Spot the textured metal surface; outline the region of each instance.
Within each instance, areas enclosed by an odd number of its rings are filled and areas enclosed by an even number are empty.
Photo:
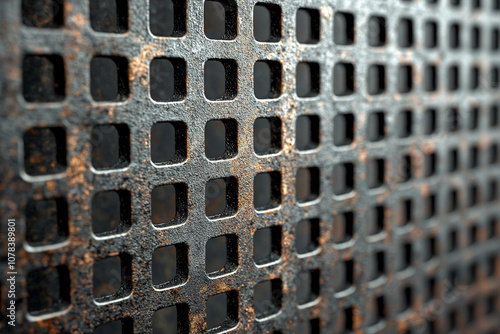
[[[177,330],[195,333],[208,331],[207,324],[215,324],[211,331],[307,333],[334,332],[497,333],[499,327],[500,289],[500,174],[499,159],[500,129],[499,56],[500,3],[496,0],[456,1],[336,1],[318,0],[272,1],[274,11],[271,43],[256,42],[253,30],[255,1],[223,1],[227,21],[222,32],[205,24],[203,0],[187,1],[185,20],[183,3],[176,0],[174,25],[154,28],[171,36],[157,37],[150,32],[148,0],[118,1],[118,18],[106,17],[106,10],[83,0],[32,1],[4,0],[0,2],[1,225],[1,314],[7,315],[7,218],[17,219],[17,326],[10,328],[4,315],[0,329],[15,332],[92,332],[113,321],[121,321],[122,333],[152,332],[155,312],[177,304]],[[173,123],[176,146],[168,164],[152,164],[151,138],[153,126],[160,121]],[[153,280],[155,249],[176,244],[175,267],[174,277],[164,284]],[[176,72],[173,93],[151,92],[159,87],[149,79],[154,58],[168,58]],[[225,90],[206,92],[208,97],[222,95],[222,100],[208,100],[204,93],[212,83],[204,80],[205,62],[220,58],[227,74]],[[254,65],[259,60],[274,61],[268,99],[255,98]],[[206,252],[208,240],[225,235],[228,260],[219,273],[212,272]],[[272,227],[271,255],[254,263],[254,233],[264,227]],[[208,121],[223,119],[213,127],[220,136],[223,125],[226,135],[213,141],[226,146],[222,153],[204,147]],[[253,137],[270,137],[272,154],[256,155]],[[271,117],[274,134],[254,133],[254,124],[259,117]],[[255,192],[257,174],[270,171],[271,191]],[[118,217],[104,214],[101,218],[91,215],[102,203],[120,207]],[[298,73],[300,61],[312,63],[311,90]],[[225,308],[228,319],[221,328],[209,313]],[[262,301],[259,285],[270,280],[271,301]],[[427,21],[437,24],[436,48],[429,39]],[[226,300],[207,307],[208,297],[227,291]],[[100,231],[99,220],[117,225],[113,234]],[[399,71],[401,65],[411,65],[411,86]],[[436,65],[435,79],[427,83],[426,65]],[[435,151],[435,173],[429,173],[428,157]],[[228,198],[220,200],[223,183],[212,179],[225,179]],[[105,72],[114,66],[95,58],[112,59],[118,73]],[[300,25],[311,18],[310,35]],[[385,117],[379,132],[376,127],[377,115]],[[428,117],[435,108],[435,132]],[[307,114],[310,133],[301,127]],[[452,149],[459,150],[456,165],[452,160]],[[177,211],[173,218],[164,210],[166,206]],[[477,107],[478,125],[474,126],[473,108]],[[118,292],[104,293],[118,282]],[[383,175],[371,168],[385,166]],[[207,38],[204,29],[210,30],[214,39]],[[453,79],[455,65],[458,69],[458,80]],[[119,197],[104,193],[115,189]],[[458,23],[458,43],[453,38]],[[110,262],[98,262],[112,256]]]

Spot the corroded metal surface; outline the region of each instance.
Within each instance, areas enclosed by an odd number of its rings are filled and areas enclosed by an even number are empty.
[[[1,273],[0,310],[7,315],[7,219],[17,220],[17,327],[10,327],[3,315],[0,330],[22,333],[92,332],[100,326],[119,319],[124,333],[152,332],[154,312],[177,304],[178,330],[196,333],[207,331],[207,298],[227,291],[228,321],[211,331],[307,333],[326,332],[430,332],[498,333],[500,306],[500,194],[500,111],[498,30],[500,14],[498,1],[333,1],[321,0],[271,1],[281,9],[281,39],[261,44],[254,39],[254,1],[223,1],[229,21],[220,40],[205,37],[203,0],[187,1],[185,25],[177,17],[172,37],[156,37],[150,33],[148,0],[131,0],[112,25],[103,13],[91,24],[89,0],[28,1],[4,0],[0,2],[0,103]],[[150,65],[154,58],[172,58],[187,87],[176,86],[172,102],[156,102],[151,98]],[[159,165],[151,162],[152,126],[158,122],[177,122],[176,141],[185,140],[185,149],[177,148],[173,164]],[[91,213],[99,203],[96,193],[117,189],[121,210],[116,235],[98,235]],[[153,285],[153,254],[158,247],[177,244],[177,275],[168,285]],[[91,64],[95,56],[112,58],[118,70],[116,87],[109,92],[91,91]],[[254,92],[254,64],[259,60],[273,60],[281,64],[281,80],[271,81],[271,99],[256,99]],[[228,77],[222,101],[205,99],[204,64],[211,59],[222,59]],[[158,186],[174,184],[176,216],[167,224],[160,223],[166,216],[156,216],[152,197]],[[211,238],[226,235],[228,260],[221,272],[207,274],[206,244]],[[254,145],[254,122],[261,117],[273,117],[273,154],[256,155]],[[226,127],[226,153],[212,156],[205,148],[206,123],[219,118]],[[273,226],[271,262],[257,265],[254,260],[254,233],[259,229]],[[270,200],[257,211],[254,196],[256,175],[269,171],[273,181]],[[297,12],[301,7],[320,11],[312,12],[312,44],[298,43]],[[297,94],[296,68],[300,62],[312,62],[312,93]],[[312,133],[300,151],[298,118],[308,114]],[[378,94],[370,94],[369,67],[375,63],[385,67],[384,79],[377,71]],[[271,303],[256,301],[256,284],[271,279]],[[102,162],[94,155],[105,136],[117,137],[117,146],[101,152]],[[435,92],[426,92],[426,65],[435,64]],[[121,281],[119,291],[111,295],[96,293],[96,285],[114,285],[113,279]],[[40,221],[38,205],[49,208],[46,228],[29,225]],[[114,271],[96,261],[114,256],[122,268]],[[437,48],[428,47],[433,35],[426,24],[429,20],[437,23]],[[400,65],[411,65],[411,90],[400,72]],[[225,179],[228,196],[222,204],[217,196],[223,187],[212,179]],[[384,112],[381,130],[371,128],[378,112]],[[346,64],[344,79],[333,74],[337,65]],[[382,159],[383,174],[370,169],[376,159]],[[115,273],[103,281],[94,277],[105,271]],[[453,25],[458,24],[459,47],[453,37]],[[119,161],[107,165],[105,159],[117,153]],[[428,162],[434,151],[436,157],[434,174]],[[412,29],[404,28],[400,18],[411,20]],[[428,117],[434,107],[436,131]],[[353,23],[353,34],[339,31]],[[456,164],[451,153],[455,147],[459,152]],[[36,78],[49,78],[54,84],[47,89],[47,82]],[[298,246],[306,233],[305,251]],[[225,206],[224,210],[209,209],[208,205]],[[454,66],[458,67],[458,80],[453,80]],[[477,106],[478,124],[474,126],[474,111]],[[115,90],[116,101],[105,98]],[[110,68],[105,63],[95,76]],[[314,227],[303,230],[305,219]]]

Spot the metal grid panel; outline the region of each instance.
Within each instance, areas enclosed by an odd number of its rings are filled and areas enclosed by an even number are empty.
[[[223,40],[207,39],[204,30],[204,1],[187,1],[186,27],[178,17],[172,37],[156,37],[150,33],[148,0],[128,0],[128,23],[117,19],[114,25],[91,20],[89,0],[54,1],[57,10],[40,15],[23,13],[21,3],[30,5],[30,1],[5,0],[0,3],[1,108],[2,245],[6,245],[7,218],[17,218],[18,332],[89,332],[111,321],[122,320],[123,332],[151,332],[155,311],[177,304],[178,328],[195,333],[207,331],[207,299],[219,293],[228,292],[228,322],[212,331],[305,333],[359,331],[395,333],[410,330],[421,332],[495,332],[499,326],[498,159],[499,127],[498,60],[498,1],[449,2],[445,1],[258,1],[277,5],[281,10],[281,40],[262,44],[253,39],[254,1],[224,1],[227,20],[237,17],[236,24],[227,24]],[[178,122],[176,140],[188,139],[175,164],[160,166],[151,162],[151,131],[157,122]],[[92,219],[96,193],[119,189],[122,229],[114,236],[96,237]],[[174,102],[159,103],[153,100],[150,68],[154,58],[178,59]],[[95,102],[106,97],[105,91],[91,91],[91,64],[94,56],[110,57],[118,69],[117,102]],[[281,67],[280,97],[275,99],[254,98],[254,63],[259,60],[278,61]],[[281,127],[279,153],[261,156],[254,153],[254,122],[261,117],[279,117]],[[207,122],[214,119],[233,120],[225,125],[232,142],[225,148],[231,155],[218,160],[207,160],[204,141]],[[212,101],[205,98],[204,65],[209,60],[223,58],[228,79],[226,100]],[[158,247],[177,245],[177,278],[165,285],[153,286],[153,254]],[[153,225],[152,199],[156,186],[176,184],[176,217],[168,224]],[[252,256],[255,230],[274,226],[277,233],[273,241],[280,259],[257,267]],[[114,295],[96,299],[93,277],[113,266],[97,261],[114,255],[122,267],[115,276],[123,283]],[[205,251],[208,239],[227,235],[228,264],[221,274],[207,275]],[[254,209],[254,178],[265,171],[277,185],[271,198],[280,205],[268,210]],[[223,188],[206,189],[210,180],[232,177],[223,218],[208,217],[205,204]],[[30,208],[38,222],[36,201],[55,199],[56,230],[30,230]],[[254,291],[259,281],[274,280],[272,299],[280,312],[256,321],[256,310],[269,304],[255,304]],[[118,145],[102,155],[119,154],[119,163],[99,169],[95,153],[106,136],[119,136]],[[296,69],[300,62],[315,63],[311,94],[297,94],[297,86],[305,82]],[[298,30],[297,11],[304,7],[313,22],[311,41]],[[308,114],[312,137],[298,150],[298,119]],[[437,23],[437,47],[429,47],[426,31],[429,20]],[[304,219],[310,222],[313,248],[296,249],[306,234]],[[53,67],[58,74],[52,78],[56,84],[46,90],[47,82],[35,80]],[[304,285],[310,285],[314,301],[298,306]],[[7,249],[2,246],[2,284],[6,283]],[[427,85],[426,65],[436,65],[436,78]],[[436,131],[431,131],[428,110],[436,109]],[[411,65],[409,93],[408,80],[399,72],[402,65]],[[427,162],[432,152],[436,152],[435,173],[430,173]],[[1,286],[2,313],[6,312],[7,286]],[[474,50],[474,26],[480,27],[480,47]],[[459,24],[459,47],[453,40],[453,24]],[[456,172],[451,152],[455,148],[459,151]],[[423,89],[435,82],[438,89],[429,93]],[[472,126],[476,106],[479,119],[477,127]],[[450,70],[454,65],[459,69],[457,81]],[[437,285],[433,295],[429,295],[433,277]],[[474,80],[479,82],[477,90],[468,89]],[[429,254],[433,238],[436,246],[435,254]],[[475,77],[471,69],[476,64],[480,72]],[[386,38],[379,39],[384,23]],[[413,38],[406,34],[411,23]],[[371,73],[370,65],[382,65]],[[476,185],[477,201],[471,200]],[[29,22],[29,15],[42,21]],[[39,86],[25,88],[30,81]],[[313,269],[311,277],[301,273]],[[42,59],[26,55],[51,56]],[[129,209],[130,220],[123,216]]]

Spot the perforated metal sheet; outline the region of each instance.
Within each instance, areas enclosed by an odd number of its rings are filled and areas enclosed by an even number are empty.
[[[159,310],[176,305],[178,332],[321,333],[367,332],[400,333],[499,333],[499,316],[500,122],[499,63],[500,1],[435,1],[263,1],[271,11],[271,43],[257,42],[254,37],[254,1],[222,1],[226,22],[221,32],[204,21],[204,1],[174,1],[175,22],[151,27],[148,0],[117,1],[116,17],[106,16],[107,8],[89,4],[89,0],[39,1],[4,0],[0,2],[1,190],[1,331],[41,333],[112,331],[105,325],[116,320],[123,333],[167,332],[176,325],[153,319]],[[9,298],[7,237],[8,219],[16,219],[16,328],[7,325]],[[174,266],[173,279],[154,283],[155,249],[175,244]],[[207,241],[226,235],[227,262],[219,272],[207,271]],[[254,65],[265,59],[272,72],[266,99],[259,99],[261,80],[254,88]],[[175,74],[170,93],[161,90],[164,72],[150,73],[155,58],[167,58]],[[168,122],[176,130],[165,138],[152,161],[152,128],[158,122]],[[226,76],[223,91],[210,91],[222,70],[204,71],[207,60],[221,60]],[[222,154],[205,147],[207,122],[220,119],[213,142],[225,147]],[[270,133],[253,130],[257,118],[273,117]],[[256,230],[272,226],[271,237],[253,244]],[[256,175],[270,171],[270,189],[255,181]],[[226,292],[226,301],[207,305],[210,296]],[[222,327],[211,313],[227,308]],[[261,292],[258,283],[271,280],[271,292]],[[100,226],[114,219],[113,233]],[[270,252],[255,262],[253,253]],[[435,37],[428,22],[437,24]],[[167,148],[175,137],[174,153]],[[304,73],[302,62],[312,63]],[[149,78],[159,74],[159,84]]]

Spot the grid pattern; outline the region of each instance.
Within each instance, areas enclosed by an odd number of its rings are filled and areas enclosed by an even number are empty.
[[[360,331],[393,333],[496,332],[500,325],[499,171],[500,63],[500,0],[355,1],[240,1],[159,1],[5,0],[0,2],[1,130],[2,245],[6,244],[7,218],[18,219],[18,332],[169,332],[307,333]],[[2,284],[6,283],[7,250],[2,248]],[[6,285],[1,286],[1,311],[6,312]]]

